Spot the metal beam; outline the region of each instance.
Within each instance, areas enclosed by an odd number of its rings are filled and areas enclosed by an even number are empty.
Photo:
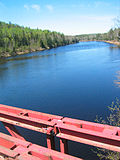
[[[71,140],[77,142],[86,144],[90,145],[107,149],[114,151],[120,152],[120,129],[119,127],[115,127],[107,125],[99,124],[96,123],[83,121],[69,118],[63,118],[61,122],[57,123],[56,128],[56,136],[60,138],[66,139],[67,140]]]
[[[23,137],[18,131],[15,127],[15,126],[12,125],[8,123],[4,122],[3,123],[3,124],[10,134],[14,137],[18,138],[22,140],[25,140]]]
[[[47,138],[47,145],[49,149],[55,149],[55,142],[54,137],[59,137],[60,139],[60,149],[62,153],[68,153],[68,145],[67,141],[70,140],[77,142],[86,144],[115,151],[120,152],[120,128],[112,126],[101,124],[90,122],[64,117],[48,114],[29,110],[13,107],[4,105],[0,105],[0,121],[2,121],[6,128],[10,133],[12,136],[12,138],[16,137],[20,140],[24,140],[24,144],[25,144],[25,140],[16,129],[13,125],[44,133],[45,133]],[[17,145],[17,149],[20,150],[19,148]],[[33,154],[32,150],[30,153]]]
[[[28,160],[51,160],[49,159],[56,160],[82,160],[82,159],[70,156],[53,150],[43,147],[39,146],[23,140],[6,135],[2,133],[0,133],[0,139],[1,137],[0,146],[0,155],[3,155],[5,157],[17,159]],[[9,144],[8,146],[1,145],[6,141],[8,145]],[[13,148],[12,145],[15,145]]]

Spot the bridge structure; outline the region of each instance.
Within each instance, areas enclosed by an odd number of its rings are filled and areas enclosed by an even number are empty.
[[[107,149],[113,151],[120,152],[120,128],[112,126],[96,123],[80,120],[65,117],[54,115],[43,113],[25,109],[4,105],[0,104],[0,120],[3,124],[10,134],[11,135],[7,135],[5,134],[0,132],[0,155],[7,159],[26,160],[80,160],[80,158],[74,157],[69,155],[68,140],[73,141],[85,144],[102,148]],[[21,135],[16,128],[16,126],[17,126],[42,133],[46,135],[47,148],[45,147],[34,144],[25,140],[24,135]],[[56,151],[55,141],[55,137],[59,137],[58,138],[60,142],[60,152]],[[41,137],[37,137],[38,140]]]

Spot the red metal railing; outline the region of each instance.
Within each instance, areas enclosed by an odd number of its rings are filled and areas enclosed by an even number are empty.
[[[9,139],[8,136],[1,133],[0,134],[0,152],[1,154],[8,153],[6,154],[10,156],[10,158],[13,153],[13,157],[17,157],[22,156],[27,157],[27,155],[32,157],[34,159],[38,158],[41,159],[47,159],[51,157],[53,159],[65,159],[65,157],[68,159],[75,159],[77,160],[79,158],[72,157],[65,154],[63,153],[68,153],[68,140],[70,140],[86,144],[103,148],[108,149],[114,151],[120,152],[120,128],[112,126],[106,125],[90,122],[79,120],[52,115],[24,109],[18,108],[13,107],[4,105],[0,105],[0,119],[6,128],[12,136]],[[29,143],[29,142],[25,141],[24,137],[16,130],[15,126],[17,126],[25,128],[46,134],[47,136],[47,145],[49,149]],[[62,153],[56,151],[50,150],[52,149],[56,150],[55,149],[55,136],[60,138],[60,149]],[[8,144],[7,142],[8,138],[9,140]],[[24,145],[28,145],[29,146],[24,146]],[[18,143],[20,142],[21,144]],[[7,150],[8,152],[5,151]]]
[[[7,157],[19,160],[19,159],[22,160],[52,160],[64,160],[62,159],[71,160],[78,160],[80,159],[67,155],[64,154],[47,148],[39,146],[23,140],[10,136],[6,135],[2,133],[0,133],[0,154],[1,154],[5,157]]]

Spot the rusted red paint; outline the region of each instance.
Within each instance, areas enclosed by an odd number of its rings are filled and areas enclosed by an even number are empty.
[[[18,129],[14,128],[16,127],[8,123],[4,122],[3,123],[5,127],[12,136],[20,139],[25,140],[22,136],[17,130]]]
[[[69,158],[63,153],[68,153],[68,140],[72,140],[73,141],[82,143],[107,149],[114,151],[120,152],[120,128],[112,126],[106,125],[90,122],[59,116],[44,113],[23,109],[4,105],[0,105],[0,121],[2,121],[5,127],[9,132],[12,136],[13,137],[8,138],[8,136],[1,133],[0,134],[0,145],[1,149],[3,147],[4,154],[6,149],[7,156],[10,152],[9,149],[14,148],[11,150],[16,152],[14,154],[12,151],[13,157],[18,156],[17,153],[18,153],[22,160],[23,159],[29,159],[31,156],[31,160],[36,158],[37,159],[50,159],[51,156],[53,160],[55,159],[60,160]],[[19,126],[25,128],[36,131],[46,134],[47,140],[47,145],[49,149],[46,150],[46,148],[31,144],[31,143],[25,141],[24,137],[16,130],[15,126]],[[60,139],[60,149],[62,153],[57,152],[52,150],[53,148],[55,151],[55,137],[59,137]],[[74,157],[68,157],[72,159],[70,160],[77,159]],[[39,152],[35,149],[38,148]],[[47,152],[48,154],[44,153]]]
[[[13,137],[6,135],[2,133],[0,133],[0,154],[2,154],[4,156],[12,158],[19,160],[37,160],[51,160],[49,159],[56,160],[80,160],[79,158],[73,157],[56,151],[43,147],[39,146],[23,140]],[[7,143],[4,143],[5,142]]]
[[[64,153],[68,154],[68,140],[66,138],[65,140],[63,136],[61,139],[60,137],[60,150],[63,154]]]
[[[62,123],[60,122],[55,126],[58,133],[59,134],[56,134],[57,137],[82,143],[86,144],[103,148],[108,149],[114,151],[120,152],[120,134],[119,136],[120,129],[119,127],[115,127],[107,125],[100,124],[96,123],[83,121],[69,118],[63,118],[62,121]]]

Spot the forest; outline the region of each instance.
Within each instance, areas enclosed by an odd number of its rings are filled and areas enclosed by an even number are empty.
[[[120,28],[116,28],[114,29],[110,29],[109,32],[105,33],[90,34],[77,35],[76,37],[81,41],[96,41],[94,40],[103,41],[120,41]]]
[[[29,52],[38,51],[46,49],[54,48],[60,46],[66,45],[78,42],[78,39],[74,36],[65,36],[64,34],[53,31],[54,32],[48,31],[50,30],[33,29],[26,27],[20,26],[16,24],[12,24],[11,22],[7,23],[3,22],[0,22],[0,57],[3,57],[14,56],[18,54],[29,53]]]
[[[28,27],[26,27],[20,26],[16,24],[12,24],[11,22],[7,23],[3,22],[0,22],[0,58],[5,57],[14,56],[18,54],[22,54],[31,52],[36,51],[40,51],[46,49],[55,48],[59,46],[62,46],[70,44],[79,42],[80,41],[97,41],[95,40],[102,41],[120,41],[120,27],[114,29],[110,29],[110,31],[106,33],[91,34],[87,34],[72,36],[67,36],[61,33],[53,31],[37,29],[32,29]]]

